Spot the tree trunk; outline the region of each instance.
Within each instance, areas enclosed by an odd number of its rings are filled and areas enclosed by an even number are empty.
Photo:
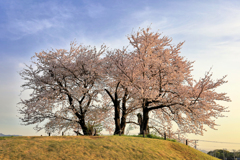
[[[125,135],[124,134],[126,125],[126,120],[127,114],[125,113],[122,114],[121,123],[121,134]]]
[[[143,110],[143,115],[142,128],[142,132],[139,133],[142,134],[143,134],[143,131],[145,131],[145,134],[149,134],[149,129],[148,125],[149,119],[149,111],[147,107],[144,107]]]
[[[141,113],[138,113],[137,115],[138,119],[138,123],[140,127],[140,130],[139,135],[142,134],[143,134],[143,127],[142,123],[143,125],[142,120],[143,122]]]
[[[125,129],[126,125],[126,118],[128,114],[127,115],[126,105],[128,93],[127,89],[125,89],[125,91],[124,95],[122,99],[122,114],[121,121],[120,120],[120,103],[121,101],[119,100],[118,99],[118,95],[117,90],[119,86],[120,82],[119,81],[116,87],[115,92],[115,94],[114,92],[115,97],[112,96],[110,92],[106,89],[105,90],[111,99],[114,105],[115,113],[115,118],[114,116],[115,124],[115,128],[114,135],[119,134],[124,134]]]
[[[118,97],[117,90],[120,83],[119,81],[116,87],[115,94],[114,92],[115,97],[112,96],[110,92],[106,89],[105,90],[111,99],[114,105],[115,115],[114,119],[115,121],[115,128],[114,135],[119,134],[120,132],[121,127],[120,122],[120,100],[119,102]]]
[[[97,136],[97,132],[95,128],[94,130],[94,135],[92,136]]]
[[[114,117],[115,123],[115,128],[114,135],[119,134],[121,128],[120,121],[120,104],[119,106],[120,101],[115,101],[114,105],[115,109],[115,119]]]
[[[126,88],[125,90],[125,93],[122,99],[122,110],[121,125],[121,134],[125,135],[124,134],[126,125],[127,114],[128,116],[126,106],[128,92]]]
[[[82,115],[80,120],[79,123],[81,126],[83,133],[83,135],[91,135],[91,134],[88,129],[85,123],[85,117]]]
[[[77,112],[73,104],[73,99],[69,94],[68,97],[70,106],[72,106],[72,109],[74,113],[79,119],[79,123],[81,126],[83,133],[83,135],[89,135],[88,129],[85,123],[85,113],[87,112],[82,112],[82,110],[80,115],[79,112]]]

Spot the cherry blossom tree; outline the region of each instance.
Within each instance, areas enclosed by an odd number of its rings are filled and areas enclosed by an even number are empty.
[[[98,105],[101,101],[98,96],[101,89],[100,87],[103,79],[101,70],[102,60],[100,57],[105,51],[106,47],[102,45],[99,51],[94,47],[78,45],[73,42],[69,51],[62,49],[52,50],[48,52],[44,51],[35,54],[35,56],[31,58],[36,60],[32,61],[32,65],[26,67],[20,74],[25,81],[22,87],[25,90],[29,89],[33,92],[30,95],[30,99],[25,100],[21,100],[19,111],[24,117],[19,117],[25,125],[37,124],[35,129],[39,131],[44,128],[47,129],[51,128],[52,131],[58,130],[59,132],[64,129],[66,130],[73,129],[81,129],[84,135],[91,135],[89,127],[85,124],[98,125],[105,119],[108,110]],[[45,120],[49,121],[42,127],[38,126]]]
[[[32,58],[37,60],[32,62],[34,66],[27,66],[20,74],[25,81],[22,86],[24,90],[31,89],[30,99],[25,100],[21,100],[20,105],[19,112],[24,116],[20,118],[26,125],[33,124],[37,124],[35,129],[38,130],[44,129],[48,131],[75,129],[78,134],[81,129],[84,135],[88,135],[93,134],[93,128],[102,124],[110,132],[115,124],[114,134],[123,134],[127,123],[133,123],[140,126],[140,134],[147,133],[150,127],[162,135],[166,131],[170,132],[174,123],[178,124],[179,130],[177,133],[189,133],[202,134],[206,131],[205,126],[215,129],[216,124],[213,118],[224,117],[223,112],[227,112],[227,108],[217,102],[224,101],[230,102],[230,98],[224,93],[218,93],[215,89],[227,82],[225,76],[214,81],[209,70],[204,77],[198,80],[194,80],[191,73],[193,62],[187,60],[183,57],[179,55],[183,42],[176,45],[171,44],[172,39],[157,33],[150,32],[150,28],[138,30],[138,32],[128,36],[129,42],[133,49],[131,52],[125,48],[108,51],[104,58],[103,54],[106,50],[106,46],[101,46],[99,51],[89,46],[76,45],[75,43],[71,43],[70,51],[61,49],[38,53]],[[138,123],[134,122],[136,116],[141,108],[142,114],[138,114]],[[45,120],[49,120],[42,128],[38,125]]]
[[[132,97],[133,94],[130,88],[125,84],[121,81],[122,77],[119,77],[118,63],[126,64],[128,61],[127,56],[123,56],[126,49],[122,48],[124,50],[116,49],[113,51],[108,51],[108,53],[105,58],[104,69],[107,78],[105,80],[105,88],[106,94],[104,97],[105,100],[109,100],[109,98],[112,103],[114,108],[114,116],[115,128],[114,135],[117,134],[124,134],[125,129],[127,121],[129,121],[128,115],[138,109],[138,107],[134,105],[134,100]],[[127,70],[127,68],[124,69]]]
[[[137,93],[134,98],[135,102],[141,104],[143,113],[142,128],[142,133],[147,131],[149,120],[149,114],[154,113],[155,117],[168,121],[170,120],[176,123],[180,129],[186,133],[193,133],[202,135],[205,130],[204,125],[206,125],[213,129],[215,129],[216,124],[213,118],[223,117],[222,112],[226,112],[227,108],[217,103],[217,101],[230,101],[229,97],[226,96],[226,93],[217,93],[215,89],[225,83],[228,83],[225,80],[225,76],[215,81],[212,78],[212,73],[207,72],[205,76],[198,81],[194,80],[191,74],[193,62],[187,60],[183,57],[179,55],[183,42],[182,42],[175,46],[171,44],[171,39],[165,36],[161,37],[160,33],[149,32],[150,28],[142,29],[136,33],[128,37],[130,43],[135,50],[124,55],[128,56],[128,66],[125,66],[120,63],[116,65],[119,70],[119,75],[124,83],[136,90],[135,93]],[[125,71],[124,66],[129,69]]]

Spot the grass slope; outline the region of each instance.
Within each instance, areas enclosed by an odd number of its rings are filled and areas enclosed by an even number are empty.
[[[109,159],[116,160],[131,160],[135,159],[152,160],[156,159],[161,160],[161,159],[165,160],[169,159],[176,160],[218,160],[210,156],[195,149],[180,143],[157,139],[145,138],[139,137],[117,136],[99,136],[95,137],[89,136],[66,136],[46,137],[0,137],[0,159],[6,160],[9,159],[13,160],[17,159],[21,160],[44,160],[48,159],[61,160],[79,159],[84,160],[92,159],[97,160],[103,159],[105,160]]]

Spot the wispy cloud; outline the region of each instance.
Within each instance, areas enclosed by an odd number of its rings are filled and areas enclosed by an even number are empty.
[[[26,7],[24,3],[7,3],[5,4],[8,9],[6,12],[7,17],[4,18],[6,18],[5,23],[3,23],[1,28],[4,28],[6,33],[5,34],[5,38],[18,39],[19,39],[27,35],[30,35],[38,33],[42,31],[46,31],[50,29],[64,28],[66,24],[65,22],[73,16],[72,13],[74,12],[75,8],[74,6],[65,6],[64,4],[60,4],[55,2],[44,2],[42,3],[35,3],[31,4]],[[11,33],[11,35],[8,34]]]
[[[48,28],[56,27],[53,20],[44,19],[40,20],[38,19],[35,19],[31,20],[16,20],[9,23],[8,31],[14,34],[18,34],[18,35],[22,36],[30,34],[33,34]]]
[[[198,35],[209,36],[218,38],[223,35],[232,35],[236,34],[236,30],[240,34],[239,24],[240,25],[240,10],[239,6],[234,6],[234,4],[229,2],[220,3],[212,2],[207,3],[201,2],[188,3],[176,2],[172,3],[166,4],[163,5],[171,5],[171,7],[163,7],[147,6],[143,9],[133,11],[129,17],[122,21],[124,23],[129,22],[132,26],[143,27],[149,26],[150,23],[153,23],[153,29],[160,29],[160,31],[165,31],[171,33],[172,35],[177,34],[193,35],[192,34]],[[161,5],[161,1],[158,5],[157,3],[156,6]]]
[[[209,2],[207,3],[198,1],[193,3],[184,3],[175,1],[174,3],[169,2],[168,4],[163,4],[166,6],[171,5],[165,8],[163,7],[147,6],[143,9],[133,11],[128,18],[122,20],[122,23],[130,26],[134,26],[135,31],[140,27],[146,28],[152,23],[151,27],[155,31],[159,29],[159,32],[163,32],[163,35],[166,35],[172,37],[175,44],[181,41],[186,41],[186,46],[187,44],[189,49],[191,48],[200,51],[201,49],[206,48],[216,50],[216,47],[221,48],[226,45],[236,47],[239,40],[240,34],[240,10],[239,5],[236,5],[237,2],[233,1],[229,2],[221,1],[223,3]],[[155,6],[161,6],[159,2],[159,4]]]

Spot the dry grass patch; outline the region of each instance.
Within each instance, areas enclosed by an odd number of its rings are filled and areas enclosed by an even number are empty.
[[[89,160],[94,159],[105,159],[103,160],[110,159],[122,160],[129,159],[127,160],[142,159],[148,160],[161,159],[174,159],[178,160],[189,159],[214,160],[215,158],[194,149],[188,146],[179,143],[156,139],[137,137],[113,136],[101,136],[97,137],[89,136],[73,136],[39,137],[33,136],[35,137],[14,137],[10,138],[0,139],[0,159],[9,159],[30,160],[37,159],[35,160],[48,159],[60,160],[83,159]]]

